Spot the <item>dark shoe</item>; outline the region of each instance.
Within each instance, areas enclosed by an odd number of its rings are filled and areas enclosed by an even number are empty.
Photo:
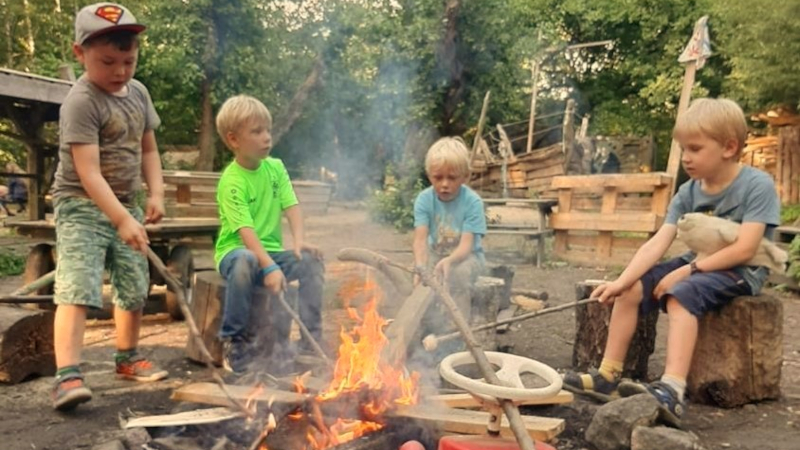
[[[250,343],[246,340],[234,337],[223,342],[223,366],[225,370],[235,373],[244,373],[253,360],[253,356]]]
[[[52,392],[53,408],[59,411],[70,411],[76,408],[79,404],[87,402],[92,399],[92,392],[85,386],[83,376],[79,373],[70,373],[56,379],[56,381]]]
[[[144,382],[149,382],[161,380],[168,376],[168,372],[156,366],[151,362],[145,358],[137,355],[127,360],[116,363],[116,373],[118,378],[135,381]]]
[[[619,384],[619,392],[622,397],[627,397],[644,393],[649,393],[660,403],[659,414],[660,419],[667,424],[677,428],[681,428],[681,420],[685,410],[685,402],[681,401],[673,388],[667,384],[661,381],[656,381],[648,384],[631,381],[625,381]]]
[[[619,397],[617,389],[620,382],[618,380],[612,381],[608,381],[595,369],[590,369],[588,373],[567,372],[563,377],[563,387],[567,390],[579,395],[583,395],[602,402],[608,402]]]

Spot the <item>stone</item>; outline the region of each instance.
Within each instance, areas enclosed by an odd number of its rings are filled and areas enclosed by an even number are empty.
[[[633,396],[609,402],[598,409],[585,433],[586,440],[600,450],[625,450],[630,448],[632,431],[635,427],[644,426],[650,426],[654,424],[659,414],[659,405],[656,399],[647,393]]]
[[[693,433],[671,428],[661,426],[657,427],[649,427],[639,426],[634,429],[631,438],[631,450],[706,450],[700,443],[698,436]]]

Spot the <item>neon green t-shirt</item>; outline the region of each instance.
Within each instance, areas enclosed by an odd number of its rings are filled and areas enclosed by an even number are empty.
[[[267,252],[283,251],[281,219],[284,210],[298,203],[289,175],[281,160],[271,157],[263,160],[260,166],[254,170],[245,169],[234,161],[223,171],[217,189],[217,201],[219,209],[220,227],[218,238],[215,245],[215,264],[218,268],[221,261],[230,251],[245,247],[238,231],[242,228],[252,228]]]

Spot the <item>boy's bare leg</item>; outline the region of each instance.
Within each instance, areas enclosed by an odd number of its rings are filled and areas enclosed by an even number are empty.
[[[84,337],[86,314],[86,307],[78,305],[58,305],[55,315],[54,324],[54,344],[57,368],[62,368],[72,366],[78,366],[80,363]]]
[[[128,350],[135,349],[138,344],[142,313],[142,309],[131,311],[127,311],[115,306],[114,315],[117,335],[116,340],[116,348],[119,350]]]
[[[680,378],[685,380],[688,375],[697,339],[699,323],[697,318],[682,306],[678,300],[671,296],[667,299],[667,309],[669,320],[665,374]]]
[[[607,341],[604,354],[604,359],[621,362],[624,362],[628,350],[632,339],[637,327],[639,313],[639,309],[643,290],[641,281],[638,281],[614,301],[610,322]]]

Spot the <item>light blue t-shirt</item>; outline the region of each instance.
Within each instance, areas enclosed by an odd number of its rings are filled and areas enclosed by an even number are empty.
[[[447,203],[440,200],[431,186],[419,193],[415,201],[414,210],[414,227],[427,226],[429,230],[428,239],[429,250],[440,257],[445,257],[452,253],[459,244],[462,233],[467,232],[474,234],[474,244],[473,251],[481,262],[485,261],[481,241],[486,232],[486,223],[483,203],[479,195],[467,186],[462,185],[457,197]]]
[[[750,166],[743,166],[734,181],[723,191],[714,195],[707,195],[702,191],[700,180],[689,180],[682,185],[670,203],[665,222],[675,225],[683,214],[695,212],[705,213],[739,223],[748,222],[757,222],[766,224],[764,237],[772,240],[775,228],[780,225],[780,202],[772,178],[766,173]],[[768,275],[768,270],[763,267],[747,267],[741,266],[733,269],[747,281],[755,295],[759,292]],[[694,258],[694,254],[682,255],[688,261]]]

